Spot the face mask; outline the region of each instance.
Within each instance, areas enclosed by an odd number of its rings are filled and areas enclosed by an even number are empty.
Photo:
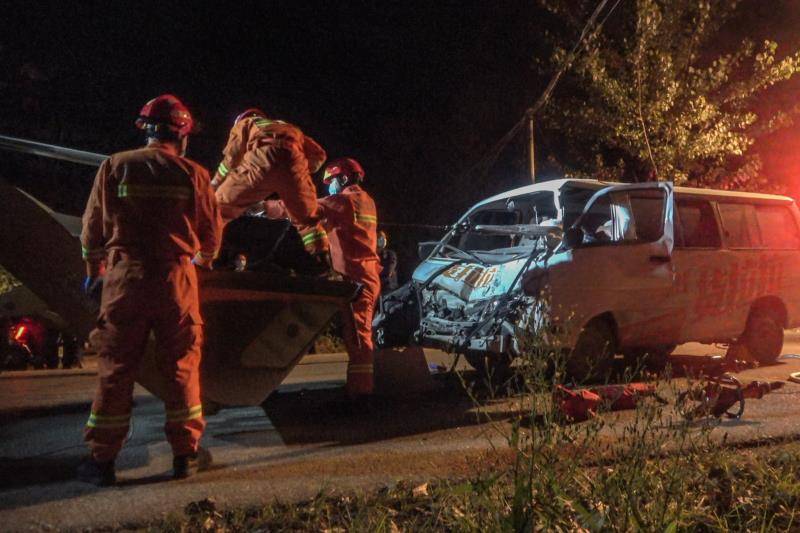
[[[342,187],[338,179],[339,178],[333,178],[330,183],[329,182],[328,189],[329,195],[335,195],[340,193],[342,189]]]
[[[379,249],[384,249],[386,245],[386,240],[383,238],[379,238],[377,241],[377,245]]]

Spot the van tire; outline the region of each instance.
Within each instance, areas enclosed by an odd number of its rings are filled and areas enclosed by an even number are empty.
[[[770,364],[775,362],[782,352],[784,337],[784,331],[781,321],[768,309],[756,310],[752,311],[748,320],[746,328],[741,340],[748,350],[749,354],[757,361],[762,364]]]
[[[615,335],[611,325],[605,320],[601,318],[595,318],[588,322],[581,331],[575,345],[566,361],[566,372],[568,377],[578,382],[602,380],[608,378],[616,351]]]

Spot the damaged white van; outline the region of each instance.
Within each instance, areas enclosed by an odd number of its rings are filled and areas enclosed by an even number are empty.
[[[550,300],[550,320],[564,332],[566,346],[571,348],[566,369],[576,377],[603,376],[619,353],[630,363],[643,359],[654,368],[662,367],[675,346],[684,342],[725,343],[748,350],[751,356],[764,364],[776,360],[782,349],[784,328],[800,326],[800,214],[793,200],[782,196],[674,187],[668,182],[619,185],[592,180],[561,179],[532,185],[495,196],[474,205],[440,241],[420,244],[421,263],[414,272],[412,282],[384,299],[374,322],[376,343],[383,347],[414,342],[463,354],[476,369],[511,360],[520,350],[521,327],[528,322],[537,297],[547,287]]]

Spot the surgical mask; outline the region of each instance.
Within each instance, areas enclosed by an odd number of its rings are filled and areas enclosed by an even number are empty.
[[[383,237],[379,238],[378,237],[377,243],[378,249],[384,249],[386,246],[386,242],[385,238],[381,238]]]
[[[329,182],[328,189],[329,195],[335,195],[340,193],[342,189],[342,187],[338,179],[339,178],[333,178],[330,183]]]

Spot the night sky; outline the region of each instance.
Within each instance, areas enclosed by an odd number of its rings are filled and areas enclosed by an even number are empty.
[[[131,148],[142,142],[132,123],[144,101],[168,91],[185,100],[203,128],[190,145],[189,155],[214,170],[234,117],[246,107],[260,106],[271,116],[295,123],[325,146],[330,156],[354,156],[364,164],[367,174],[366,188],[373,194],[384,222],[445,224],[483,196],[527,183],[524,138],[512,144],[491,174],[463,181],[463,173],[510,127],[539,94],[548,80],[536,71],[533,60],[546,54],[540,35],[550,22],[531,1],[345,2],[4,2],[0,50],[0,132],[93,151],[110,152]],[[94,173],[89,169],[66,163],[30,162],[23,157],[0,154],[0,176],[32,191],[58,209],[79,214]],[[798,44],[800,1],[765,2],[773,7],[748,14],[755,32],[774,32]],[[436,231],[389,228],[391,238],[409,260],[412,241],[439,237]],[[541,155],[559,151],[542,138]],[[781,98],[792,100],[797,90],[781,93]],[[798,149],[796,127],[790,139]],[[776,142],[786,151],[787,139]]]

